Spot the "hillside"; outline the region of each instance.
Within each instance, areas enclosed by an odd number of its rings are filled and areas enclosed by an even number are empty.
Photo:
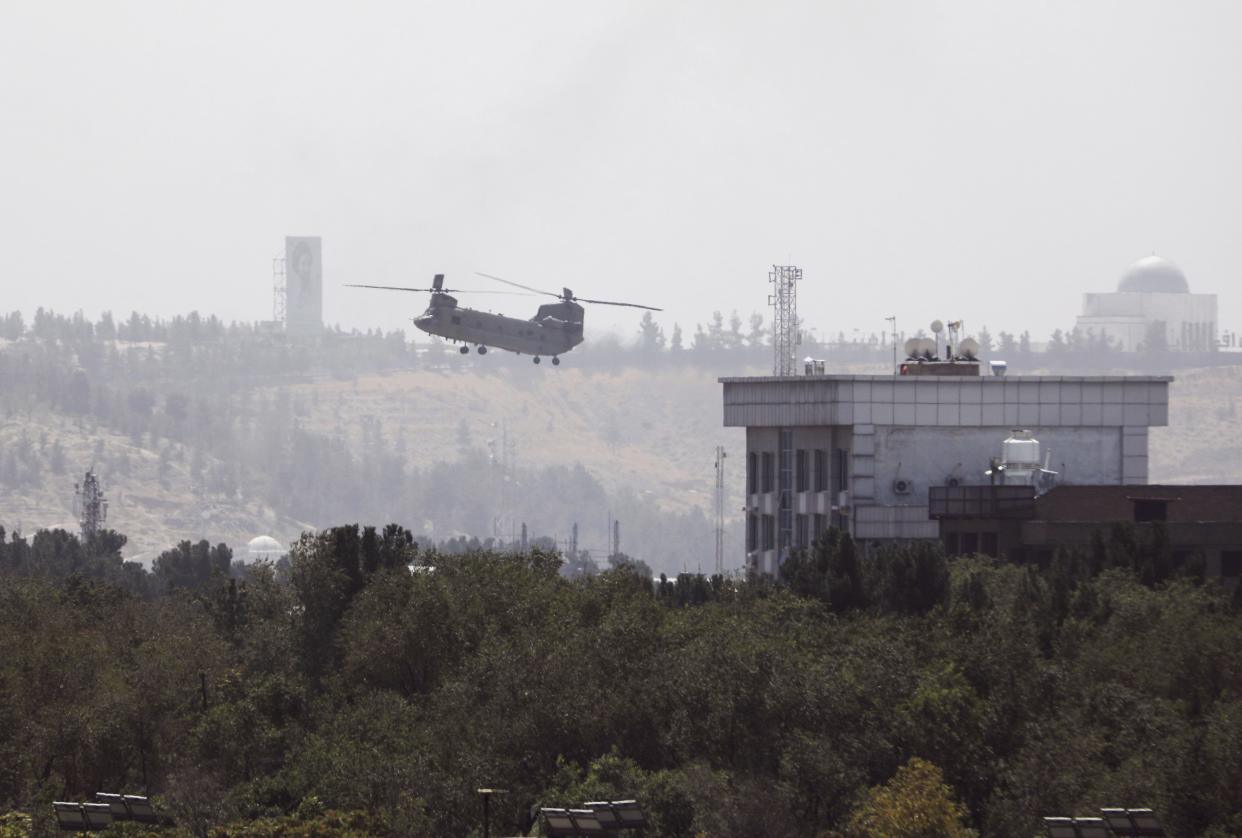
[[[270,534],[287,544],[309,526],[277,514],[266,502],[248,493],[242,485],[231,497],[195,491],[193,454],[178,446],[168,446],[169,453],[162,459],[160,453],[115,433],[48,412],[36,412],[29,415],[10,417],[0,424],[0,449],[5,469],[16,466],[23,484],[18,488],[0,480],[0,526],[29,533],[42,528],[60,527],[77,532],[77,519],[73,508],[74,486],[92,464],[101,476],[110,505],[108,525],[128,536],[125,558],[148,563],[164,550],[184,539],[227,543],[238,553],[256,534]],[[198,465],[205,470],[222,466],[221,462],[203,458]]]
[[[437,369],[315,378],[244,391],[238,399],[288,403],[288,421],[354,452],[376,451],[378,460],[400,458],[412,473],[447,462],[488,462],[508,436],[518,483],[510,529],[527,520],[533,533],[566,536],[571,520],[582,523],[582,542],[597,551],[606,543],[608,517],[619,516],[646,531],[624,531],[625,547],[663,555],[652,564],[673,570],[710,561],[714,446],[721,444],[736,456],[728,461],[730,566],[738,563],[744,439],[740,430],[722,428],[718,372],[692,366],[602,371],[480,363],[465,360]],[[455,530],[410,506],[436,507],[413,499],[395,510],[359,504],[329,506],[320,520],[302,520],[276,511],[291,508],[254,465],[253,446],[237,445],[215,458],[165,438],[111,432],[89,418],[75,418],[41,407],[8,416],[0,427],[0,473],[0,502],[0,523],[8,528],[73,527],[73,485],[93,461],[113,504],[109,524],[130,536],[127,557],[147,560],[183,538],[224,541],[238,549],[253,535],[268,533],[287,543],[305,529],[355,518],[376,522],[395,515],[418,532],[440,539],[458,533],[490,535],[467,525]],[[1226,367],[1179,372],[1171,392],[1170,427],[1152,430],[1150,472],[1153,482],[1237,482],[1242,479],[1242,443],[1234,432],[1242,389],[1242,369]],[[551,466],[581,469],[608,494],[604,497],[587,488],[568,501],[546,482],[571,472],[534,473]],[[435,490],[441,511],[468,503],[488,507],[494,498],[467,485]],[[670,546],[670,532],[683,525],[692,526],[676,547]],[[310,471],[312,482],[334,478],[322,465]],[[491,520],[498,510],[486,509],[470,520]]]

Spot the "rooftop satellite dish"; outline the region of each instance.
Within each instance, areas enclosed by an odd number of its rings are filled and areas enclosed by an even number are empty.
[[[980,345],[976,339],[967,337],[958,343],[958,350],[961,356],[968,359],[973,360],[977,359]]]
[[[907,358],[916,358],[920,352],[921,342],[919,338],[908,338],[904,344],[904,350]]]
[[[930,325],[932,332],[938,334],[944,329],[944,325],[941,320],[938,319],[933,321]]]

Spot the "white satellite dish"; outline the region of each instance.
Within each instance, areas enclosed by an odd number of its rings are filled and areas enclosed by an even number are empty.
[[[958,351],[962,357],[973,360],[977,358],[979,353],[980,345],[976,339],[967,337],[958,344]]]
[[[938,334],[944,329],[944,325],[941,320],[937,319],[930,324],[931,332]]]
[[[920,351],[921,341],[917,338],[908,338],[904,344],[904,350],[907,358],[913,358],[917,357]]]

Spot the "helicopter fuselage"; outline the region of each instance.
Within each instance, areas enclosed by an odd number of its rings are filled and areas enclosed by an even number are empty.
[[[536,317],[526,320],[458,306],[456,298],[444,292],[435,292],[432,296],[428,309],[413,321],[417,329],[449,340],[535,356],[556,356],[570,350],[583,341],[583,308],[575,303],[566,301],[540,306]]]

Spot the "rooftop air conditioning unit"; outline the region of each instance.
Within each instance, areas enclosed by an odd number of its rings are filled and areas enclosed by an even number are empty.
[[[962,485],[962,478],[955,475],[951,475],[946,478],[944,482],[946,487],[955,488]]]

